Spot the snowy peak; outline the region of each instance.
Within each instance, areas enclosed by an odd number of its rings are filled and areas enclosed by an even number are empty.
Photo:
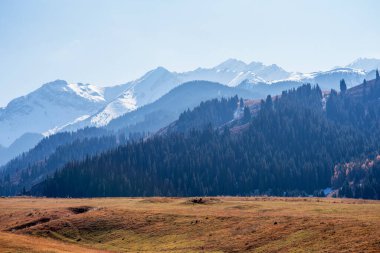
[[[85,100],[91,103],[105,103],[104,94],[104,88],[101,88],[94,85],[78,83],[72,83],[70,84],[63,80],[57,80],[45,84],[40,88],[34,91],[26,96],[13,100],[14,101],[39,99],[45,100],[56,99],[65,99],[69,98],[77,100]],[[70,102],[74,100],[70,100],[66,102]]]
[[[264,65],[263,63],[254,61],[248,64],[238,60],[234,59],[229,59],[224,62],[213,68],[219,71],[235,72],[239,74],[229,81],[229,83],[234,83],[232,80],[238,78],[238,76],[247,75],[254,75],[259,79],[266,81],[270,82],[275,80],[284,79],[288,78],[291,74],[289,73],[277,65],[276,64],[268,65]]]
[[[0,145],[8,146],[22,135],[28,132],[39,133],[43,133],[55,128],[58,128],[84,115],[92,115],[106,104],[103,94],[103,89],[92,85],[84,84],[69,84],[63,80],[58,80],[45,84],[40,88],[25,96],[14,99],[4,108],[0,112]]]
[[[317,72],[320,73],[328,74],[343,73],[354,73],[362,75],[365,75],[366,71],[362,69],[345,68],[336,68],[334,69],[322,72]]]
[[[308,73],[289,73],[277,65],[266,65],[260,62],[255,61],[248,63],[235,59],[229,59],[211,68],[199,68],[195,70],[181,73],[172,72],[160,66],[148,72],[139,79],[117,86],[103,88],[88,84],[76,83],[68,83],[63,80],[58,80],[45,84],[39,89],[23,97],[18,98],[10,102],[6,108],[0,108],[0,144],[7,146],[24,133],[29,132],[37,133],[54,132],[58,129],[64,129],[72,125],[72,130],[86,126],[103,126],[108,124],[111,120],[157,100],[174,88],[185,82],[199,80],[217,82],[228,86],[235,87],[243,83],[247,84],[251,88],[261,84],[263,90],[267,90],[266,85],[282,82],[307,82],[320,84],[321,88],[330,89],[339,84],[339,80],[344,78],[349,86],[361,81],[368,76],[368,70],[379,67],[380,60],[361,58],[343,68],[337,68],[329,71]]]
[[[122,86],[127,88],[117,97],[111,101],[103,108],[91,117],[85,120],[87,122],[78,122],[77,127],[83,127],[83,124],[93,126],[99,127],[107,125],[111,120],[135,110],[140,107],[155,101],[167,93],[172,89],[181,84],[181,80],[173,73],[162,67],[159,67],[148,72],[143,77]],[[75,126],[70,126],[71,128],[75,128]]]
[[[156,67],[158,68],[152,70],[148,72],[142,77],[132,82],[132,85],[136,88],[140,89],[140,90],[148,88],[149,89],[154,89],[158,87],[156,86],[161,86],[166,84],[161,84],[159,83],[164,82],[170,79],[176,78],[175,75],[166,69],[162,67]]]
[[[181,84],[182,80],[177,77],[177,75],[169,71],[162,67],[159,67],[149,72],[141,78],[134,81],[131,88],[133,91],[137,102],[137,106],[142,106],[149,103],[153,102],[170,91],[172,89]]]
[[[237,82],[241,80],[245,81],[244,75],[248,79],[255,83],[260,82],[270,82],[276,80],[288,78],[291,75],[283,69],[276,65],[271,65],[267,66],[260,62],[252,62],[248,64],[242,61],[234,59],[229,59],[212,68],[199,68],[193,71],[186,72],[178,74],[179,78],[181,78],[183,82],[197,80],[202,80],[221,83],[230,86],[238,86]]]
[[[380,59],[370,58],[358,58],[358,59],[347,65],[348,68],[360,69],[364,70],[368,72],[376,69],[380,69]]]
[[[274,64],[267,66],[263,66],[263,68],[255,71],[256,74],[265,80],[269,82],[276,80],[286,79],[289,78],[290,74],[291,73],[289,73],[277,65],[275,64]]]
[[[230,59],[227,60],[218,65],[213,68],[214,69],[218,71],[227,71],[238,72],[245,71],[247,65],[245,62],[235,59],[230,58]]]
[[[171,73],[170,71],[165,68],[161,66],[160,66],[156,68],[147,72],[142,78],[138,79],[139,80],[149,78],[155,78],[159,76],[166,75],[170,75]]]
[[[261,70],[266,66],[262,63],[260,62],[256,62],[254,61],[252,62],[247,65],[247,69],[251,70],[252,71],[257,71]]]
[[[67,82],[64,80],[57,79],[57,80],[43,84],[40,89],[57,89],[55,90],[63,89],[66,85],[67,87]]]

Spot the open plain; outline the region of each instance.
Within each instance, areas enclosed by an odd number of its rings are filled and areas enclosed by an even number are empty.
[[[380,252],[380,201],[346,199],[314,198],[217,197],[213,198],[108,198],[78,199],[20,198],[0,198],[0,252]]]

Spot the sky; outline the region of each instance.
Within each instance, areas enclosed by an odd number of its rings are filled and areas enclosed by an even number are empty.
[[[70,82],[90,83],[102,86],[121,84],[139,77],[149,70],[159,66],[178,72],[194,69],[198,67],[212,67],[229,58],[236,58],[246,62],[260,61],[266,64],[277,64],[286,70],[307,72],[327,69],[348,64],[359,57],[380,58],[380,24],[379,19],[380,1],[376,0],[206,0],[181,1],[177,0],[119,0],[23,0],[0,0],[0,107],[5,106],[11,99],[29,93],[47,82],[60,79]]]

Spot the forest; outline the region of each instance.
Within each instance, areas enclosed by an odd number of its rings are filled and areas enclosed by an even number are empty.
[[[241,131],[231,132],[231,125],[221,125],[205,124],[204,118],[223,119],[216,122],[220,123],[231,118],[233,103],[241,103],[237,98],[206,103],[191,111],[184,112],[176,124],[180,131],[169,131],[165,134],[130,142],[94,157],[88,157],[82,161],[74,161],[67,164],[46,180],[32,188],[29,194],[53,197],[144,196],[190,196],[239,195],[243,196],[264,194],[285,196],[320,195],[322,189],[333,185],[337,192],[337,196],[353,197],[352,191],[359,192],[353,181],[346,178],[336,181],[332,180],[338,166],[343,168],[347,163],[364,160],[379,153],[380,135],[380,78],[377,73],[376,79],[364,83],[348,90],[343,79],[340,84],[340,92],[332,90],[324,95],[319,87],[306,84],[296,89],[289,90],[274,98],[269,96],[261,102],[260,109],[255,115],[248,115],[250,110],[244,109],[244,120],[237,121],[235,125],[244,125]],[[362,171],[366,190],[357,195],[358,197],[379,199],[380,187],[379,167],[377,163],[371,169]],[[218,116],[219,108],[227,108],[226,116]],[[195,126],[185,130],[184,125]]]

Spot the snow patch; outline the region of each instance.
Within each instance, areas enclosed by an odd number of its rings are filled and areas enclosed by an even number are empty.
[[[42,133],[42,134],[44,137],[48,137],[49,136],[57,133],[63,129],[71,125],[78,123],[87,119],[91,116],[89,115],[84,115],[77,118],[73,121],[68,123],[61,126],[57,126]]]
[[[68,84],[68,86],[73,92],[79,96],[91,101],[100,102],[104,101],[105,103],[104,92],[104,88],[101,88],[94,85],[87,85],[79,83],[70,83],[72,84]]]
[[[135,97],[134,96],[133,89],[129,89],[121,96],[116,99],[110,103],[100,112],[92,117],[90,121],[92,126],[93,125],[99,127],[107,125],[111,120],[120,116],[121,116],[126,113],[137,109],[137,102]]]

